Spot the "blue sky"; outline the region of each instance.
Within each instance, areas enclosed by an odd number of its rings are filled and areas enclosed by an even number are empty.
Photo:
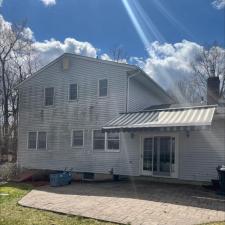
[[[69,52],[94,57],[99,57],[106,60],[112,60],[111,55],[112,49],[120,45],[124,50],[129,58],[126,62],[136,64],[162,85],[165,87],[169,80],[182,78],[191,74],[190,67],[190,63],[197,51],[204,46],[209,45],[216,41],[223,49],[225,45],[225,0],[0,0],[0,19],[7,23],[14,23],[26,19],[30,32],[33,37],[35,46],[40,53],[44,65],[64,52]]]
[[[67,37],[73,37],[80,41],[87,41],[93,44],[97,48],[101,49],[103,52],[107,52],[115,46],[122,45],[126,51],[128,55],[141,57],[146,55],[145,49],[123,5],[121,0],[56,0],[56,4],[47,6],[43,4],[40,0],[5,0],[2,5],[1,12],[4,17],[7,21],[14,22],[26,19],[30,28],[34,33],[36,40],[41,41],[52,38],[62,41]],[[184,39],[195,42],[202,45],[213,43],[215,41],[224,46],[224,10],[218,10],[212,6],[212,0],[162,0],[160,1],[171,17],[169,19],[159,8],[154,0],[141,0],[140,5],[162,35],[164,41],[171,43],[175,43]],[[155,36],[148,35],[149,41],[151,42],[156,40]],[[175,23],[179,20],[179,24]]]

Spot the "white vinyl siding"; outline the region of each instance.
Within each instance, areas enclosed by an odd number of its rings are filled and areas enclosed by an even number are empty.
[[[83,147],[84,143],[84,131],[82,130],[73,130],[72,133],[72,147]]]
[[[69,100],[77,100],[78,98],[78,86],[75,82],[74,84],[70,84],[69,87]]]
[[[99,79],[98,89],[99,87],[98,94],[99,92],[99,97],[103,97],[107,96],[108,92],[108,80],[106,79],[101,79],[100,81]]]
[[[50,106],[54,104],[54,88],[52,87],[47,87],[49,88],[45,88],[45,103],[44,101],[45,105],[46,106]]]

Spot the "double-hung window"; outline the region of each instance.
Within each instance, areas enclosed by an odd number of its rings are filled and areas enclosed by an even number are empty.
[[[31,149],[36,149],[37,139],[37,132],[29,132],[28,135],[28,148]]]
[[[70,84],[69,87],[69,100],[77,100],[78,98],[78,86],[75,82],[74,84]]]
[[[106,134],[107,138],[106,140],[107,144],[107,150],[110,151],[119,151],[120,149],[120,134],[117,132],[113,133],[108,133]]]
[[[117,152],[120,151],[120,134],[116,132],[114,133],[107,133],[103,132],[100,130],[94,130],[93,133],[93,150],[111,151],[113,152],[113,151]]]
[[[82,130],[73,130],[72,133],[72,147],[83,147],[84,143],[84,131]]]
[[[28,149],[42,150],[46,150],[47,148],[47,133],[42,131],[38,132],[33,132],[33,131],[28,133]]]
[[[108,95],[108,80],[106,79],[103,79],[99,80],[98,88],[99,90],[98,91],[99,97],[104,97]]]
[[[104,151],[105,149],[105,133],[100,130],[94,130],[93,133],[93,150],[100,150]]]
[[[50,106],[54,104],[54,88],[52,87],[47,87],[49,88],[45,88],[45,93],[44,91],[45,95],[45,103],[44,101],[45,106]]]

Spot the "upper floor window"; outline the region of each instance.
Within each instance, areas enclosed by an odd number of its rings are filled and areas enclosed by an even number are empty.
[[[108,80],[106,79],[103,79],[99,80],[98,90],[99,88],[98,93],[101,98],[102,97],[107,96],[108,92]]]
[[[78,85],[76,84],[70,84],[69,89],[69,100],[77,100],[78,96]]]
[[[28,135],[28,149],[47,149],[47,133],[42,131],[38,132],[29,132]]]
[[[50,88],[45,88],[45,106],[49,106],[53,105],[54,101],[54,88],[52,87],[48,87]]]
[[[104,152],[105,148],[105,133],[100,130],[94,130],[93,133],[93,150],[103,150]]]
[[[72,147],[83,147],[84,143],[84,131],[82,130],[73,130],[72,135]]]

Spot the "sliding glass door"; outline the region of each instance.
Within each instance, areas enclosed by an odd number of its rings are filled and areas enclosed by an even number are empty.
[[[175,137],[171,136],[156,136],[152,137],[145,137],[143,140],[143,156],[142,154],[143,162],[143,174],[148,175],[153,175],[167,177],[173,176],[176,171],[175,170],[175,154]]]

